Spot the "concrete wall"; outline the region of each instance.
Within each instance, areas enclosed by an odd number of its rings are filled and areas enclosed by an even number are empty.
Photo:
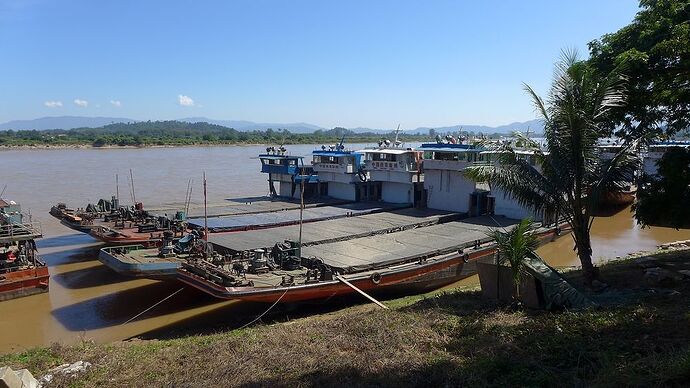
[[[425,175],[424,186],[427,191],[427,207],[433,209],[446,210],[460,212],[468,212],[470,203],[470,194],[475,191],[475,182],[464,177],[461,171],[441,170],[426,170]]]
[[[333,198],[354,201],[356,198],[356,188],[355,184],[344,183],[334,182],[328,182],[328,195]]]
[[[414,199],[413,183],[406,184],[391,182],[382,182],[382,201],[392,203],[412,203]]]

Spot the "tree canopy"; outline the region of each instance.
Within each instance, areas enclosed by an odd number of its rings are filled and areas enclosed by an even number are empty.
[[[603,161],[596,143],[606,130],[601,121],[606,120],[611,109],[621,106],[624,102],[623,84],[619,74],[615,71],[602,78],[594,77],[588,66],[577,59],[576,53],[565,53],[557,67],[552,85],[546,102],[529,87],[525,87],[545,125],[546,151],[532,140],[516,133],[521,149],[511,144],[499,144],[493,152],[499,157],[496,164],[471,166],[466,169],[466,174],[477,181],[488,181],[492,188],[497,185],[523,206],[562,216],[570,225],[577,252],[588,280],[594,279],[597,275],[592,262],[592,251],[590,237],[591,222],[600,192],[623,187],[638,165],[639,161],[634,151],[635,142],[628,143],[610,160]],[[524,157],[527,153],[536,163],[531,163]]]
[[[654,225],[669,226],[676,228],[690,228],[690,150],[679,147],[673,147],[664,154],[657,164],[658,168],[658,176],[645,176],[642,184],[643,190],[638,191],[638,199],[633,208],[637,222],[644,226]]]
[[[611,126],[619,126],[619,135],[637,137],[666,134],[671,135],[690,127],[690,0],[640,0],[641,9],[632,23],[615,32],[589,43],[590,55],[588,62],[597,73],[604,75],[624,65],[629,85],[626,105],[613,110]]]

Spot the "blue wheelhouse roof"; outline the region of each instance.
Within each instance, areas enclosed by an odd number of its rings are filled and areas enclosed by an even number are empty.
[[[423,143],[417,150],[421,151],[440,152],[480,152],[484,149],[475,145],[463,144],[437,143]]]
[[[261,159],[273,160],[294,159],[301,159],[304,157],[300,156],[283,155],[265,154],[260,154],[259,157]]]
[[[354,151],[340,151],[318,150],[314,150],[312,153],[313,156],[321,156],[338,157],[353,156],[357,153]]]

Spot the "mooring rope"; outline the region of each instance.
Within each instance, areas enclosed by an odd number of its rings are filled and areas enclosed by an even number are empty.
[[[290,286],[288,286],[280,297],[265,311],[253,320],[237,329],[238,330],[244,329],[245,328],[253,324],[259,320],[278,304],[286,294],[290,288]]]
[[[123,325],[128,323],[132,321],[142,315],[154,308],[165,301],[178,293],[184,289],[184,287],[181,288],[170,295],[166,297],[150,307],[138,314],[123,323]]]

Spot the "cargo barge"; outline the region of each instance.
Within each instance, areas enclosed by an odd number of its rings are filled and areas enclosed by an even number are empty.
[[[261,249],[232,256],[216,257],[210,262],[206,260],[184,261],[178,271],[178,279],[184,283],[221,299],[235,299],[254,302],[277,303],[320,301],[357,292],[351,285],[365,292],[376,294],[391,292],[423,292],[450,284],[476,273],[475,260],[494,254],[496,248],[487,233],[495,219],[488,217],[479,217],[462,221],[457,221],[394,233],[325,244],[300,249],[298,243],[290,242],[280,244],[269,251]],[[545,242],[560,233],[560,227],[541,228],[538,233],[541,240]],[[501,224],[513,224],[514,220],[500,219]]]
[[[0,199],[0,244],[3,248],[0,248],[0,301],[41,293],[47,292],[49,285],[49,270],[38,254],[34,240],[42,237],[40,224],[32,221],[21,212],[21,207],[12,201],[8,202]]]
[[[303,224],[303,246],[313,246],[330,242],[351,240],[376,234],[386,234],[403,230],[427,226],[458,219],[464,215],[453,212],[406,208],[387,212],[366,214],[352,217]],[[102,248],[99,253],[99,260],[113,270],[124,275],[157,279],[174,277],[176,270],[190,256],[180,247],[173,252],[177,255],[161,254],[160,250],[142,245],[128,245],[124,246]],[[269,250],[275,245],[276,241],[297,240],[299,236],[299,226],[294,225],[270,229],[210,234],[208,239],[214,251],[226,254],[238,254],[259,249]],[[199,241],[203,235],[200,231],[192,231],[188,236],[197,236],[194,240]],[[174,241],[174,237],[170,236],[169,241]],[[166,242],[166,246],[172,243]]]

